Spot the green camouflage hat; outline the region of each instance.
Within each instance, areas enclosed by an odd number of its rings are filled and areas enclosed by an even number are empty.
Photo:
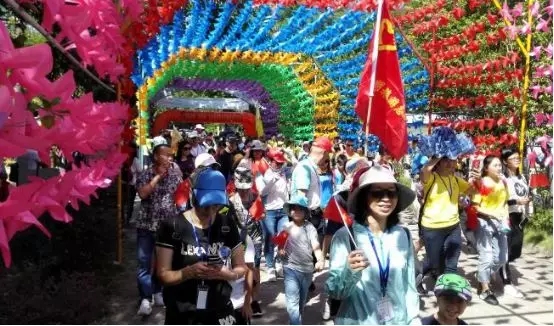
[[[471,301],[472,297],[471,287],[469,281],[463,277],[457,274],[452,273],[448,273],[440,276],[437,280],[434,290],[435,296],[450,295],[458,296],[466,301]]]

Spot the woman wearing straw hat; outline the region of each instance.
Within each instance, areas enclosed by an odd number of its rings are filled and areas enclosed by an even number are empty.
[[[329,276],[326,285],[327,291],[332,298],[343,299],[335,320],[335,324],[409,324],[418,322],[419,300],[415,285],[414,254],[409,232],[398,225],[398,213],[410,205],[415,197],[415,193],[407,187],[398,183],[389,171],[379,166],[374,166],[360,176],[359,186],[353,190],[348,200],[348,211],[355,216],[352,228],[343,228],[336,232],[331,244],[331,256]]]

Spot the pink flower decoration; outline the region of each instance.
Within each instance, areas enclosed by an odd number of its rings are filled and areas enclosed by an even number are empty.
[[[536,31],[548,32],[549,30],[549,24],[550,20],[546,21],[543,19],[541,17],[535,27]]]
[[[532,15],[537,18],[540,12],[540,5],[539,1],[534,1],[534,2],[530,10]]]
[[[506,19],[511,22],[513,22],[514,19],[510,13],[510,10],[508,6],[506,0],[503,5],[503,7],[501,11],[500,12],[502,16]]]
[[[541,59],[540,58],[540,57],[542,46],[537,46],[533,48],[533,50],[528,54],[533,57],[537,60]]]
[[[520,17],[522,15],[523,11],[523,5],[520,1],[519,3],[517,3],[511,11],[511,15],[515,18]]]

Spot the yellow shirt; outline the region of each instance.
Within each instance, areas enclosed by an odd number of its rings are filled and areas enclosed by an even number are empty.
[[[441,176],[434,171],[424,185],[424,195],[427,199],[424,205],[421,224],[425,227],[434,229],[450,227],[460,222],[458,208],[458,202],[460,195],[466,192],[470,186],[466,181],[453,175],[447,177]]]
[[[501,180],[497,182],[489,177],[484,177],[482,180],[483,187],[487,188],[491,192],[486,195],[482,195],[478,193],[473,196],[472,202],[478,204],[478,211],[497,219],[502,219],[508,217],[508,208],[507,201],[509,197],[508,191],[505,183]]]

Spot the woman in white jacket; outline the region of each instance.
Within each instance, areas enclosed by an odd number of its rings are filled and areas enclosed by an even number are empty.
[[[286,162],[284,155],[279,149],[272,149],[268,151],[269,166],[270,168],[265,171],[264,175],[256,177],[256,187],[260,194],[265,207],[266,215],[262,222],[265,240],[264,253],[266,263],[268,270],[268,276],[270,281],[276,281],[274,249],[272,238],[284,228],[288,218],[283,208],[288,199],[287,181],[283,168]]]

